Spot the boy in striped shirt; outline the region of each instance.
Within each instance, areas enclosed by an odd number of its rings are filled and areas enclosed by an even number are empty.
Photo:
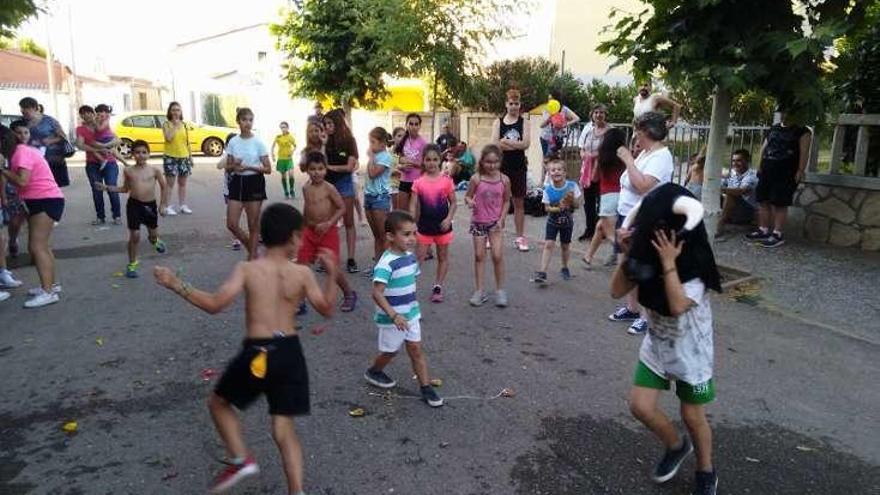
[[[385,221],[385,234],[388,247],[378,261],[373,272],[373,298],[377,306],[374,320],[378,327],[378,346],[380,352],[364,376],[370,384],[383,388],[392,388],[397,384],[383,370],[391,361],[404,343],[419,382],[422,398],[432,407],[443,406],[443,401],[430,384],[426,360],[421,347],[420,312],[416,294],[416,278],[420,273],[416,257],[410,250],[414,246],[416,227],[413,217],[405,211],[392,211]]]

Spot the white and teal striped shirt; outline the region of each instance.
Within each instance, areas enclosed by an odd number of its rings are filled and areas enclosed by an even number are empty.
[[[420,319],[420,310],[416,292],[416,278],[420,273],[416,257],[411,252],[397,253],[386,249],[374,268],[373,281],[385,284],[384,295],[395,312],[401,315],[408,321],[415,321]],[[392,325],[393,321],[377,304],[374,320],[378,325]]]

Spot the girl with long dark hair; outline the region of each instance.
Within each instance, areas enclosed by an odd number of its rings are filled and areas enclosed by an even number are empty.
[[[327,172],[325,180],[334,185],[342,197],[345,205],[343,221],[345,227],[347,251],[348,256],[346,268],[349,273],[354,273],[360,271],[355,260],[356,236],[356,229],[354,221],[354,199],[356,194],[352,176],[358,167],[358,153],[357,146],[350,129],[345,120],[344,110],[336,108],[324,115],[323,122],[327,139],[325,147],[325,153],[327,161]]]

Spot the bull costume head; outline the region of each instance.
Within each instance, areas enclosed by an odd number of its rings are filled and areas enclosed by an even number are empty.
[[[704,210],[700,202],[686,189],[676,184],[666,183],[653,189],[636,204],[622,223],[623,229],[633,229],[628,257],[623,267],[624,272],[628,279],[639,284],[638,300],[641,305],[664,315],[671,315],[666,295],[660,258],[652,243],[656,231],[662,229],[676,234],[676,240],[684,242],[681,253],[676,260],[676,268],[682,284],[699,277],[707,288],[721,292],[720,278],[703,220]]]

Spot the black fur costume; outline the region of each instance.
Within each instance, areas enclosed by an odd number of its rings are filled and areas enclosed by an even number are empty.
[[[633,229],[628,257],[623,268],[628,279],[638,284],[638,299],[640,304],[661,314],[671,316],[665,290],[662,265],[658,254],[651,242],[659,228],[676,234],[676,240],[684,240],[682,251],[676,260],[676,267],[682,283],[699,277],[707,288],[721,292],[720,277],[703,220],[703,208],[693,203],[697,199],[686,189],[676,184],[666,183],[653,189],[636,205],[627,217],[623,225]],[[678,207],[688,209],[689,216],[673,212],[676,201],[684,195],[694,201],[681,201]]]

